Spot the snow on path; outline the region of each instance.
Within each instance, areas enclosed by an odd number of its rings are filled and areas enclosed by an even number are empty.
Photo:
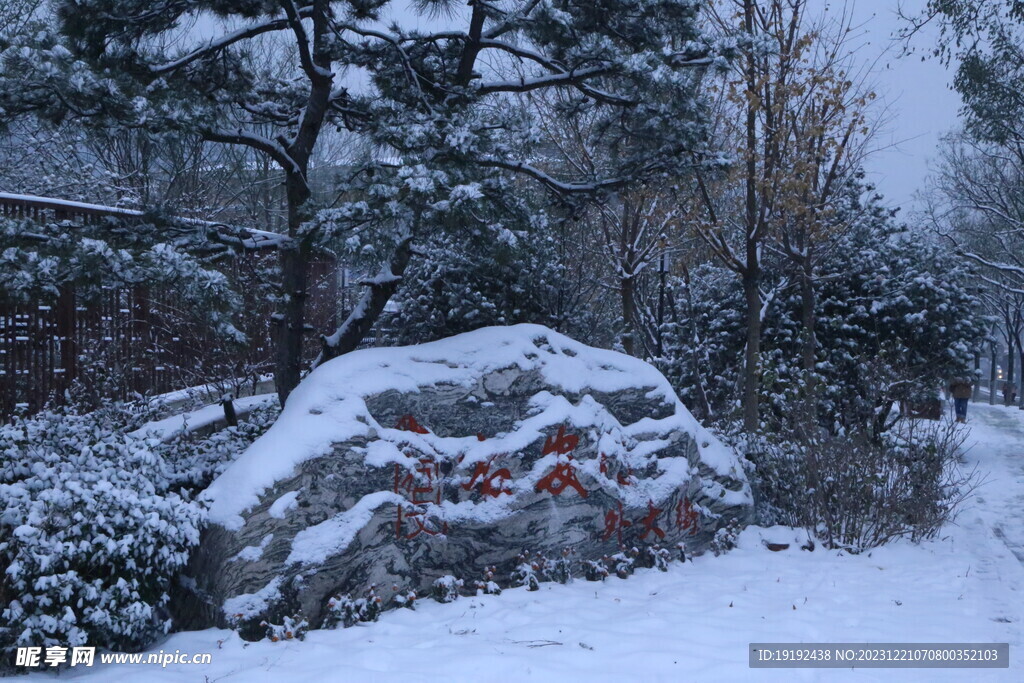
[[[977,514],[987,521],[995,534],[1011,551],[1020,562],[1024,565],[1024,410],[984,404],[971,404],[969,411],[971,433],[965,444],[968,449],[966,460],[988,476],[988,481],[978,492],[972,506]]]
[[[722,557],[704,556],[668,571],[642,570],[629,579],[591,583],[579,579],[565,586],[544,583],[538,593],[515,588],[497,596],[465,597],[447,606],[424,600],[416,609],[387,612],[378,622],[337,631],[312,631],[303,642],[243,643],[231,631],[211,630],[175,634],[149,652],[212,652],[212,665],[111,665],[67,670],[59,679],[90,683],[215,681],[255,683],[321,681],[681,681],[1024,681],[1024,567],[1017,557],[1024,542],[1024,413],[972,404],[967,464],[987,473],[989,481],[965,507],[958,520],[938,539],[918,546],[900,542],[857,557],[823,550],[769,552],[760,541],[793,531],[747,529],[738,548]],[[1010,642],[1010,670],[896,669],[803,669],[751,670],[746,666],[749,642],[959,642]]]

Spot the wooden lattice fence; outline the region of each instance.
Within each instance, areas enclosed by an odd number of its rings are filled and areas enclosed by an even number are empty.
[[[272,318],[274,303],[261,298],[256,289],[244,286],[244,278],[259,260],[277,258],[275,251],[241,253],[226,274],[241,285],[239,289],[244,301],[245,321],[239,326],[249,339],[241,353],[218,354],[214,335],[199,325],[184,323],[182,313],[191,305],[172,291],[146,288],[107,288],[87,300],[65,287],[55,301],[23,303],[0,302],[0,419],[19,411],[35,412],[48,403],[62,403],[71,386],[110,397],[125,398],[135,394],[156,395],[245,373],[248,377],[272,371],[274,347]],[[106,214],[130,219],[139,213],[101,207],[0,194],[0,215],[37,220],[92,221]],[[311,264],[308,321],[313,330],[330,330],[337,322],[340,297],[335,262],[322,259]],[[310,356],[319,350],[314,342],[306,345]]]

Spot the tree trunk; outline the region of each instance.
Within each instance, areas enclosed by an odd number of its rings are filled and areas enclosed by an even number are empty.
[[[238,421],[237,414],[232,399],[229,397],[225,397],[222,401],[222,405],[225,417],[226,425],[233,427],[238,427]]]
[[[1024,411],[1024,350],[1019,340],[1017,344],[1021,371],[1019,374],[1019,389],[1017,393],[1018,401],[1018,408]]]
[[[809,254],[802,264],[801,281],[801,322],[803,329],[802,352],[802,366],[805,373],[808,397],[814,393],[816,361],[816,294],[813,281],[813,265]]]
[[[980,379],[981,375],[980,371],[981,365],[981,355],[980,351],[976,351],[974,360],[975,378],[974,389],[972,399],[975,402],[979,401],[981,389],[981,381]]]
[[[761,321],[760,317],[761,301],[758,283],[759,278],[748,273],[743,279],[743,284],[746,302],[746,324],[747,330],[743,377],[743,415],[744,429],[748,432],[756,432],[760,425],[759,403],[760,367],[760,351]]]
[[[759,104],[754,99],[759,87],[757,57],[750,51],[747,55],[746,76],[747,103],[746,109],[745,230],[745,249],[746,263],[742,274],[747,313],[746,317],[747,335],[745,351],[743,387],[743,415],[744,429],[751,433],[759,430],[760,424],[759,407],[761,312],[760,283],[758,197],[758,170],[755,150],[757,146],[757,117]],[[744,0],[744,27],[750,38],[754,37],[755,3],[751,0]]]
[[[1013,338],[1009,336],[1008,340],[1007,357],[1007,372],[1006,381],[1012,385],[1015,381],[1015,346]]]
[[[989,404],[992,405],[996,404],[997,389],[996,384],[997,354],[996,343],[990,344],[991,356],[989,386],[990,391]]]
[[[620,289],[623,326],[622,343],[625,353],[631,356],[635,356],[636,342],[635,282],[634,278],[630,273],[620,278]]]
[[[710,420],[712,412],[705,388],[701,370],[700,358],[703,345],[700,340],[698,324],[695,319],[691,283],[689,272],[684,263],[682,270],[685,286],[688,325],[692,347],[690,351],[692,366],[693,381],[696,389],[696,407],[700,413],[698,418],[702,420]],[[674,292],[669,292],[669,299],[673,322],[678,325],[678,318],[674,302]]]
[[[310,197],[309,191],[302,178],[289,174],[286,181],[290,244],[280,252],[282,299],[281,311],[276,318],[277,326],[277,348],[275,368],[275,381],[279,400],[282,406],[301,379],[303,343],[305,331],[305,308],[308,284],[308,274],[311,249],[307,239],[299,239],[299,229],[305,218],[306,204]]]

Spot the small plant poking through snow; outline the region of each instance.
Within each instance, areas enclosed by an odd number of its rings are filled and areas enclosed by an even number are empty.
[[[266,629],[266,637],[273,642],[278,642],[284,640],[304,640],[306,634],[309,628],[308,622],[304,619],[299,620],[299,617],[292,617],[284,616],[282,625],[271,624],[266,621],[262,621],[260,625]]]
[[[531,558],[531,552],[525,551],[517,557],[517,568],[512,572],[511,579],[514,586],[525,586],[528,590],[533,591],[539,590],[540,578],[538,575],[542,570],[543,558]]]
[[[360,622],[373,622],[377,621],[383,609],[381,598],[377,595],[375,585],[371,585],[368,589],[365,597],[353,600],[350,596],[346,595],[331,598],[327,605],[327,613],[324,620],[323,628],[335,628],[339,623],[346,628],[350,627]]]
[[[566,584],[571,582],[573,577],[572,570],[572,557],[575,553],[575,549],[571,548],[566,548],[561,552],[561,557],[555,560],[546,562],[546,572],[548,577],[557,583]]]
[[[410,590],[404,593],[396,593],[394,599],[396,606],[413,610],[415,610],[415,603],[417,599],[416,591]],[[397,586],[395,588],[397,591]]]
[[[437,602],[444,603],[454,602],[460,596],[460,589],[464,586],[463,581],[455,578],[454,576],[446,575],[435,580],[432,585],[432,596]]]
[[[737,544],[739,534],[742,529],[731,521],[728,525],[717,530],[708,547],[715,556],[721,555],[735,548]]]
[[[501,593],[501,589],[494,579],[498,570],[493,566],[488,566],[485,571],[484,579],[474,582],[478,593],[497,595]]]
[[[668,550],[657,545],[645,547],[639,554],[637,559],[641,566],[649,568],[657,568],[659,571],[668,572],[668,565],[671,560],[671,554]]]
[[[608,558],[607,562],[609,566],[619,578],[625,579],[634,572],[635,557],[640,553],[635,547],[628,553],[624,552],[620,552]]]
[[[583,562],[584,576],[588,581],[602,581],[608,577],[610,573],[604,559],[598,560],[586,560]]]

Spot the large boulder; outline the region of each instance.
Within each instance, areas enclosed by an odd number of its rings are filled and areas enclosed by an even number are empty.
[[[314,627],[324,622],[332,598],[364,596],[373,584],[383,605],[411,589],[421,593],[448,574],[468,582],[511,575],[525,550],[535,557],[566,557],[578,564],[635,548],[649,555],[651,547],[703,550],[721,527],[746,524],[751,508],[751,494],[738,457],[698,424],[655,368],[640,360],[611,351],[591,348],[539,325],[486,328],[417,347],[360,350],[319,366],[292,394],[278,421],[209,487],[210,524],[193,559],[176,607],[181,626],[234,625],[256,637],[259,623],[301,615]]]

